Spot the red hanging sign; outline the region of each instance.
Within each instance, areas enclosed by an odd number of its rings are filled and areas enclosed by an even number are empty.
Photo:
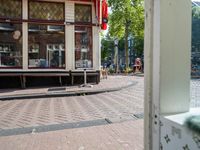
[[[102,3],[102,24],[101,28],[102,30],[106,30],[107,29],[108,17],[108,5],[106,1],[107,0],[103,0]]]

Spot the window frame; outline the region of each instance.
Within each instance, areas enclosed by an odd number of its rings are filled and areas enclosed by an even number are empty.
[[[29,24],[44,25],[48,26],[48,25],[63,26],[64,28],[64,48],[65,46],[64,51],[64,56],[65,60],[64,58],[65,66],[63,67],[45,67],[47,68],[39,67],[31,67],[30,68],[29,63],[28,64],[28,69],[34,69],[32,70],[36,69],[40,69],[44,70],[51,69],[58,69],[56,70],[62,69],[62,70],[66,68],[66,62],[67,64],[66,57],[66,38],[65,33],[66,35],[65,25],[64,24],[60,25],[62,24],[56,24],[42,23],[37,23],[39,22],[35,23],[36,22],[32,23],[34,22],[29,22],[28,25],[28,30],[29,30]],[[28,63],[29,61],[29,53],[28,51],[27,61]],[[29,31],[26,31],[28,32],[28,39],[29,37]],[[28,41],[28,47],[29,45],[29,39]],[[53,43],[48,43],[51,44]]]
[[[23,41],[23,20],[22,22],[23,14],[23,0],[17,0],[21,2],[21,8],[20,6],[21,10],[21,17],[19,18],[5,17],[0,16],[0,23],[10,23],[17,24],[21,25],[21,30],[22,28],[21,32],[22,36],[22,41]],[[4,67],[0,66],[0,69],[7,69],[5,70],[10,69],[22,69],[23,67],[23,42],[22,43],[21,56],[21,61],[22,65],[17,67],[15,66],[11,67],[7,66],[9,67]]]
[[[75,38],[76,38],[75,34],[76,34],[75,30],[76,32],[75,28],[78,27],[84,27],[92,29],[91,30],[91,48],[92,54],[91,58],[92,56],[91,64],[92,62],[91,67],[85,68],[88,69],[93,69],[94,65],[94,60],[93,53],[94,55],[93,46],[93,33],[92,26],[77,25],[75,25],[74,27],[74,42],[75,40],[74,45],[74,53],[75,67],[76,70],[85,69],[84,67],[76,67],[76,39]]]
[[[9,19],[9,23],[11,21],[18,21],[22,22],[23,14],[23,0],[17,0],[21,2],[21,8],[20,6],[21,10],[21,17],[20,18],[16,18],[4,17],[0,16],[0,22],[2,20],[3,21],[8,22]]]
[[[79,3],[75,3],[74,6],[74,19],[75,25],[81,25],[79,24],[87,25],[91,25],[92,26],[93,19],[92,21],[93,17],[92,8],[92,4],[85,4]],[[90,16],[91,21],[90,22],[76,21],[75,17],[76,11],[76,6],[90,6],[91,9]]]
[[[21,53],[21,61],[22,65],[17,67],[18,66],[14,66],[8,67],[10,66],[4,67],[0,66],[0,69],[22,69],[23,67],[23,42],[22,43],[21,48],[22,46]],[[23,29],[23,25],[22,21],[11,21],[9,22],[0,20],[0,23],[6,23],[4,24],[8,23],[7,24],[11,23],[21,25],[21,29],[22,41],[23,41]],[[9,43],[13,43],[11,42],[6,42]]]
[[[28,18],[27,22],[29,27],[29,24],[45,25],[49,25],[62,26],[64,27],[64,44],[65,50],[64,48],[65,66],[63,67],[49,67],[45,68],[39,67],[29,67],[29,63],[28,64],[28,69],[39,69],[43,70],[52,69],[59,69],[57,70],[61,69],[63,70],[65,69],[67,65],[66,56],[66,38],[65,34],[66,36],[65,23],[65,2],[61,2],[57,1],[59,2],[50,1],[34,0],[29,0],[28,3]],[[29,15],[30,15],[30,2],[48,3],[61,4],[63,5],[63,20],[53,20],[37,19],[31,19]],[[27,62],[29,62],[29,55],[28,53],[27,58]],[[28,35],[29,38],[29,31],[27,31]],[[29,43],[28,41],[28,45],[29,47]]]
[[[35,23],[39,22],[42,23],[46,24],[44,23],[48,24],[51,23],[60,24],[64,24],[65,20],[65,2],[57,2],[49,1],[35,0],[28,0],[28,23],[32,23],[37,22]],[[30,16],[30,2],[46,3],[61,4],[63,5],[63,20],[53,20],[39,19],[31,19]]]
[[[93,53],[94,55],[93,45],[94,47],[93,40],[93,28],[91,27],[95,26],[93,24],[93,9],[92,4],[88,4],[87,2],[87,4],[81,3],[74,3],[74,37],[74,41],[76,41],[75,30],[76,27],[84,27],[91,28],[91,41],[92,45],[91,46],[92,56],[91,67],[87,68],[88,69],[93,69],[94,67],[94,60]],[[75,8],[77,5],[88,6],[90,6],[91,10],[90,15],[91,21],[89,22],[80,22],[75,20],[75,15],[76,11],[75,9],[77,8]],[[75,70],[85,69],[83,68],[85,67],[81,67],[77,68],[76,65],[76,42],[74,42],[74,59],[75,67],[74,65]]]

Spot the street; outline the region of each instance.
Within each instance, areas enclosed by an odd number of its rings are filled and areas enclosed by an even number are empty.
[[[0,144],[5,150],[14,148],[17,149],[46,149],[47,144],[51,144],[51,149],[121,149],[134,149],[143,149],[143,86],[144,86],[142,77],[134,77],[130,76],[129,80],[137,81],[137,84],[128,88],[118,91],[85,96],[65,97],[34,99],[15,100],[7,101],[0,101],[0,135],[1,133]],[[123,79],[118,81],[124,83],[126,81]],[[62,143],[63,139],[67,143]],[[64,139],[67,135],[68,139]]]
[[[33,99],[31,99],[4,101],[0,101],[0,145],[4,150],[15,149],[53,149],[51,150],[59,149],[75,149],[79,150],[90,149],[132,149],[143,150],[143,113],[144,77],[138,77],[128,76],[129,80],[133,80],[137,82],[136,84],[128,88],[113,92],[108,92],[99,94],[80,96]],[[200,80],[191,80],[191,107],[199,107],[199,90]],[[118,78],[116,77],[119,83],[125,81],[123,78]]]

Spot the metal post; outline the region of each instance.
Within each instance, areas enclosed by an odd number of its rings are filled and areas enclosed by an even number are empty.
[[[88,87],[92,88],[93,86],[94,85],[88,84],[87,83],[87,73],[85,68],[84,70],[84,84],[80,85],[80,87]]]
[[[84,69],[84,84],[87,85],[87,78],[86,69]]]
[[[118,42],[119,42],[117,38],[114,40],[115,50],[115,62],[114,60],[115,66],[115,70],[117,74],[119,71],[118,57]]]

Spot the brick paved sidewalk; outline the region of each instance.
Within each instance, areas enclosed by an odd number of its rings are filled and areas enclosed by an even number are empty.
[[[134,119],[133,116],[134,114],[143,113],[143,85],[143,78],[136,77],[135,79],[138,83],[130,88],[119,91],[86,96],[66,97],[51,98],[15,100],[9,101],[0,101],[0,129],[8,129],[29,127],[38,126],[43,126],[55,124],[59,124],[77,122],[83,121],[103,119],[107,118],[114,122],[118,122],[126,120]]]
[[[108,125],[100,126],[66,130],[49,132],[45,133],[39,133],[23,135],[13,136],[0,137],[0,149],[5,150],[143,150],[143,120],[138,120],[136,121],[130,121]]]
[[[39,95],[52,94],[57,94],[65,92],[70,93],[77,93],[86,91],[90,91],[91,92],[105,90],[118,89],[133,85],[135,82],[135,80],[134,79],[138,77],[128,76],[123,76],[119,75],[121,76],[108,76],[108,79],[102,79],[100,83],[98,84],[94,84],[92,88],[85,87],[81,88],[78,86],[68,86],[56,87],[40,88],[36,88],[18,89],[1,89],[0,92],[0,98],[8,97],[13,96]]]

